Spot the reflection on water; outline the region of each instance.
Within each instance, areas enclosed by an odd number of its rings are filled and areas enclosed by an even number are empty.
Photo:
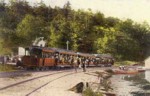
[[[135,75],[114,75],[112,79],[112,85],[114,89],[114,92],[117,93],[117,96],[150,96],[150,71],[145,71],[147,72],[143,72]]]
[[[150,71],[147,71],[144,73],[145,72],[134,75],[129,76],[125,76],[124,80],[125,80],[129,81],[133,83],[133,86],[136,86],[140,88],[142,90],[136,91],[131,92],[131,94],[133,94],[135,96],[150,96],[150,83],[148,77],[149,79]]]

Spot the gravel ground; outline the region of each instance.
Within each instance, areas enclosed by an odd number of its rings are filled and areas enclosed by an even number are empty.
[[[30,72],[24,71],[12,72],[4,73],[0,73],[0,83],[1,81],[0,88],[0,96],[81,96],[81,94],[78,94],[72,91],[68,91],[68,90],[80,82],[92,82],[98,80],[96,76],[85,74],[83,71],[82,73],[82,69],[79,69],[77,73],[72,69],[68,70],[64,70],[54,71],[55,70],[40,72],[28,71]],[[86,73],[93,72],[102,70],[104,68],[89,68]]]

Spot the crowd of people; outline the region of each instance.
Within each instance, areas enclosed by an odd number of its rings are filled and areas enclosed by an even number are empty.
[[[96,65],[104,63],[102,64],[107,65],[109,65],[107,64],[113,65],[114,61],[113,59],[108,59],[104,60],[100,58],[98,59],[94,58],[96,57],[89,56],[71,55],[58,54],[55,56],[56,60],[56,65],[72,65],[75,69],[76,73],[78,68],[83,68],[83,71],[86,72],[86,66],[89,66],[91,64],[92,65]]]
[[[68,55],[62,55],[56,56],[58,55],[55,56],[56,60],[56,65],[72,65],[72,68],[73,66],[76,72],[77,72],[78,67],[79,68],[83,68],[83,71],[86,72],[86,66],[90,63],[92,62],[92,58],[78,56]]]

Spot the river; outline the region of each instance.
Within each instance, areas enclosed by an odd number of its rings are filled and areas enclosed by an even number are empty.
[[[111,79],[112,82],[113,92],[117,94],[117,96],[150,96],[150,71],[144,71],[146,72],[137,73],[139,74],[129,75],[113,75]]]

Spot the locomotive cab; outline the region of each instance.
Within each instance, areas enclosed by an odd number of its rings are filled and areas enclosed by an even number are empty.
[[[25,48],[25,54],[22,58],[22,60],[23,66],[29,68],[30,67],[34,67],[38,66],[38,59],[41,58],[41,50],[33,48]]]
[[[55,57],[54,59],[55,51],[53,50],[42,47],[28,47],[30,48],[26,48],[25,53],[25,57],[24,55],[22,59],[23,65],[27,68],[41,68],[39,69],[49,67],[51,66],[54,66],[55,64]]]

